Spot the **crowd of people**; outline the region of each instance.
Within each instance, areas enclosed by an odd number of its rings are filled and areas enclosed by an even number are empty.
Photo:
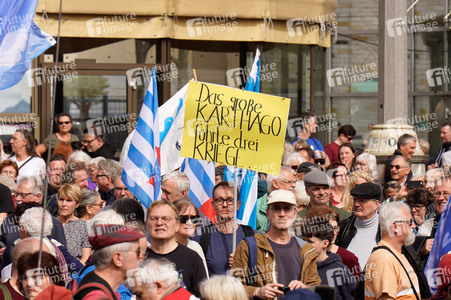
[[[97,130],[85,131],[82,142],[71,133],[72,117],[64,113],[57,116],[58,131],[38,145],[30,131],[18,129],[11,138],[11,153],[1,153],[0,174],[0,244],[1,270],[0,299],[209,299],[430,299],[451,299],[451,253],[442,256],[439,266],[442,276],[433,288],[424,271],[436,237],[437,229],[451,193],[450,159],[451,151],[451,123],[443,123],[440,134],[443,144],[438,153],[424,164],[425,174],[413,174],[412,157],[419,143],[414,135],[404,134],[397,139],[397,148],[382,168],[378,168],[376,157],[352,145],[357,132],[352,125],[344,125],[338,129],[338,139],[324,147],[314,136],[317,128],[315,114],[301,112],[301,131],[294,141],[286,143],[279,175],[259,174],[255,228],[244,224],[234,225],[234,185],[223,180],[225,166],[217,165],[211,203],[215,216],[213,223],[189,198],[190,180],[183,172],[175,170],[163,176],[161,182],[162,196],[146,209],[121,180],[122,166],[115,159],[115,151]],[[237,248],[233,249],[235,231]],[[48,166],[43,158],[49,156]]]

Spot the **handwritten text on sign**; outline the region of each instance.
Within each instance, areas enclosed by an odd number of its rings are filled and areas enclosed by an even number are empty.
[[[192,81],[189,85],[185,109],[185,122],[181,152],[181,156],[204,160],[211,161],[258,171],[278,175],[281,163],[290,99],[235,89],[223,86]]]

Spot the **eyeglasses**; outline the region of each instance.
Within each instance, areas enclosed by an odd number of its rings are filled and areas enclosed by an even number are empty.
[[[444,196],[447,200],[450,196],[450,193],[446,192],[436,192],[435,191],[434,196],[438,198],[442,196]]]
[[[233,205],[234,201],[233,198],[224,199],[220,198],[218,199],[214,199],[214,202],[218,205],[224,205],[224,201],[225,203],[226,201],[227,205]]]
[[[394,221],[394,223],[399,223],[406,224],[412,226],[410,225],[414,224],[414,220],[412,219],[408,220],[402,220]]]
[[[63,124],[67,125],[71,123],[70,121],[66,121],[62,122],[58,122],[58,125],[63,125]]]
[[[97,139],[95,138],[89,141],[85,140],[82,141],[83,144],[89,144],[93,142],[93,141]]]
[[[16,197],[26,198],[27,196],[33,194],[31,193],[22,193],[16,192]]]
[[[420,209],[427,207],[423,205],[411,205],[409,206],[411,210],[418,210],[416,211],[422,210]]]
[[[151,216],[150,215],[149,220],[151,223],[155,223],[159,220],[160,220],[164,223],[168,223],[173,219],[175,218],[168,216],[157,217],[159,216]]]
[[[300,167],[298,165],[294,165],[290,167],[292,168],[290,169],[293,169],[294,171],[298,171],[296,170]]]
[[[90,205],[91,206],[98,206],[99,208],[103,208],[104,207],[104,203],[106,203],[102,201],[102,202]]]
[[[293,211],[294,209],[294,207],[292,206],[284,206],[286,207],[275,206],[271,205],[270,207],[269,205],[269,209],[275,212],[279,213],[283,210],[285,213],[289,213]]]
[[[351,141],[355,138],[351,136],[350,136],[346,136],[346,138],[350,141]]]
[[[191,220],[192,223],[196,223],[196,222],[199,217],[200,216],[192,215],[180,215],[180,223],[185,224],[189,221],[187,220]]]
[[[96,178],[103,177],[108,177],[108,175],[100,174],[96,174]]]
[[[340,226],[334,226],[333,229],[335,232],[339,232],[340,228]]]
[[[295,184],[296,184],[296,180],[289,180],[279,179],[281,180],[277,180],[288,184],[290,185]]]
[[[394,169],[398,170],[402,168],[406,168],[405,167],[398,165],[390,165],[390,169],[396,168]]]

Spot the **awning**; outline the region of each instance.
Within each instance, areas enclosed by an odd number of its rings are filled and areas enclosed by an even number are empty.
[[[95,0],[79,0],[75,1],[63,1],[61,32],[62,37],[125,38],[147,39],[168,38],[185,40],[267,42],[297,44],[309,44],[330,47],[330,33],[335,23],[336,0],[307,0],[297,1],[255,0],[245,1],[231,0],[227,1],[219,0],[199,0],[195,1],[179,0]],[[42,0],[38,3],[35,21],[41,28],[53,35],[57,35],[59,0]]]

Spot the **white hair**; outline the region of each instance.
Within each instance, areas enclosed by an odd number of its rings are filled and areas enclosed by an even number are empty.
[[[36,177],[26,176],[24,176],[19,179],[17,183],[17,187],[18,187],[23,184],[28,182],[31,186],[31,188],[30,192],[34,195],[44,194],[43,193],[43,187],[40,183]]]
[[[293,152],[289,154],[284,158],[283,165],[289,167],[292,161],[296,161],[298,165],[299,164],[303,164],[301,163],[305,162],[305,158],[300,154],[297,152]]]
[[[231,276],[223,275],[215,275],[200,284],[200,291],[203,299],[208,300],[247,300],[248,298],[245,290],[241,282],[236,278]]]
[[[44,236],[50,236],[53,228],[53,224],[51,216],[49,212],[41,207],[33,207],[26,210],[23,214],[20,219],[20,225],[25,226],[30,237],[40,236],[41,232],[42,222],[42,218],[43,212],[45,213]]]
[[[373,179],[377,179],[378,177],[377,166],[377,162],[376,158],[373,154],[367,153],[366,152],[361,154],[356,158],[356,162],[367,162],[369,170],[369,172],[373,178]]]
[[[175,181],[176,185],[177,192],[180,193],[185,189],[188,193],[190,189],[190,183],[189,179],[186,174],[179,171],[173,171],[163,176],[161,181],[162,183],[167,180],[171,180],[171,179]]]
[[[303,181],[298,181],[297,183],[296,181],[295,194],[296,201],[299,205],[303,205],[308,206],[310,202],[310,198],[307,194],[305,189],[305,185]]]
[[[87,166],[90,164],[91,158],[89,155],[82,151],[76,151],[71,154],[70,154],[68,158],[67,165],[70,165],[73,161],[82,162]]]
[[[285,177],[286,173],[289,173],[295,175],[295,171],[292,169],[286,166],[281,166],[280,168],[280,172],[278,176],[273,175],[269,174],[266,175],[266,179],[265,180],[267,184],[268,192],[269,193],[273,191],[272,182],[275,180],[283,180]]]
[[[95,215],[91,221],[92,227],[93,228],[100,225],[122,225],[126,224],[124,218],[113,210],[112,209],[108,209],[108,210],[101,211],[97,214]]]
[[[98,167],[98,164],[102,161],[106,159],[106,158],[99,156],[101,157],[96,157],[91,159],[88,165],[88,166],[91,165],[96,165],[94,166]]]
[[[148,289],[154,289],[156,281],[162,282],[165,288],[171,286],[179,281],[179,275],[177,271],[174,263],[165,258],[158,259],[148,259],[139,267],[138,280],[145,284]]]
[[[114,253],[117,252],[125,253],[130,250],[137,241],[133,241],[135,242],[125,242],[111,245],[100,249],[96,249],[93,256],[95,267],[101,269],[107,267],[111,265],[112,259]]]
[[[395,220],[404,218],[404,210],[410,213],[410,209],[408,205],[403,202],[397,201],[398,202],[387,203],[382,205],[379,210],[379,221],[382,234],[383,233],[391,233],[391,226]]]

